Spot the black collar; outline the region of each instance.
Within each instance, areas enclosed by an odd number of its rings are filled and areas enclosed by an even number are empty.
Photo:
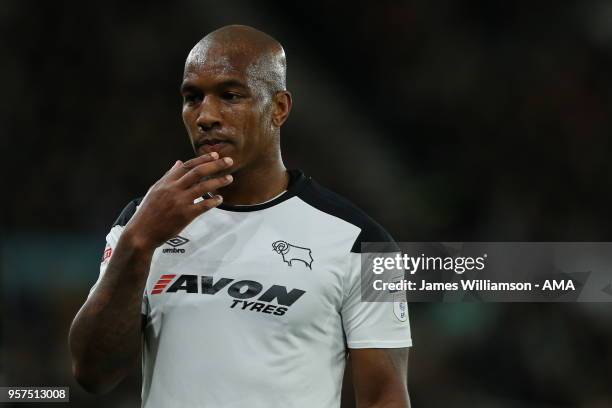
[[[264,203],[251,205],[234,205],[220,204],[217,208],[227,211],[240,212],[249,212],[262,210],[276,205],[293,197],[299,193],[309,179],[309,178],[304,175],[302,171],[293,169],[295,170],[288,170],[289,176],[289,182],[287,190],[284,193],[270,201]]]

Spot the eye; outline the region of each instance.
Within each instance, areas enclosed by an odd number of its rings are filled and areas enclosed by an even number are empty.
[[[183,95],[184,103],[189,105],[197,103],[201,101],[202,97],[200,94],[192,93],[188,93]]]
[[[227,91],[229,92],[225,92],[221,94],[222,99],[232,102],[238,101],[243,96],[235,92],[231,92]]]

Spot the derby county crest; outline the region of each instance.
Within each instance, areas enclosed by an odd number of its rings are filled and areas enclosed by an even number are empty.
[[[300,247],[293,245],[281,240],[275,241],[272,245],[274,251],[281,255],[284,262],[291,266],[293,261],[300,261],[304,263],[308,268],[312,269],[313,257],[312,259],[311,250],[308,248]]]

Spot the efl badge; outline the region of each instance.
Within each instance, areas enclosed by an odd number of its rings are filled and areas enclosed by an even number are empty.
[[[404,291],[393,294],[393,308],[394,314],[399,321],[404,322],[408,319],[408,307],[406,299],[406,292]]]

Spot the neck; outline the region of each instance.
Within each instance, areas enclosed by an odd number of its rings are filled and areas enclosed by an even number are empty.
[[[223,196],[223,203],[230,205],[252,205],[261,203],[269,200],[287,189],[289,179],[289,175],[280,157],[278,159],[255,167],[241,169],[233,173],[234,181],[228,186],[218,190],[217,193]]]

